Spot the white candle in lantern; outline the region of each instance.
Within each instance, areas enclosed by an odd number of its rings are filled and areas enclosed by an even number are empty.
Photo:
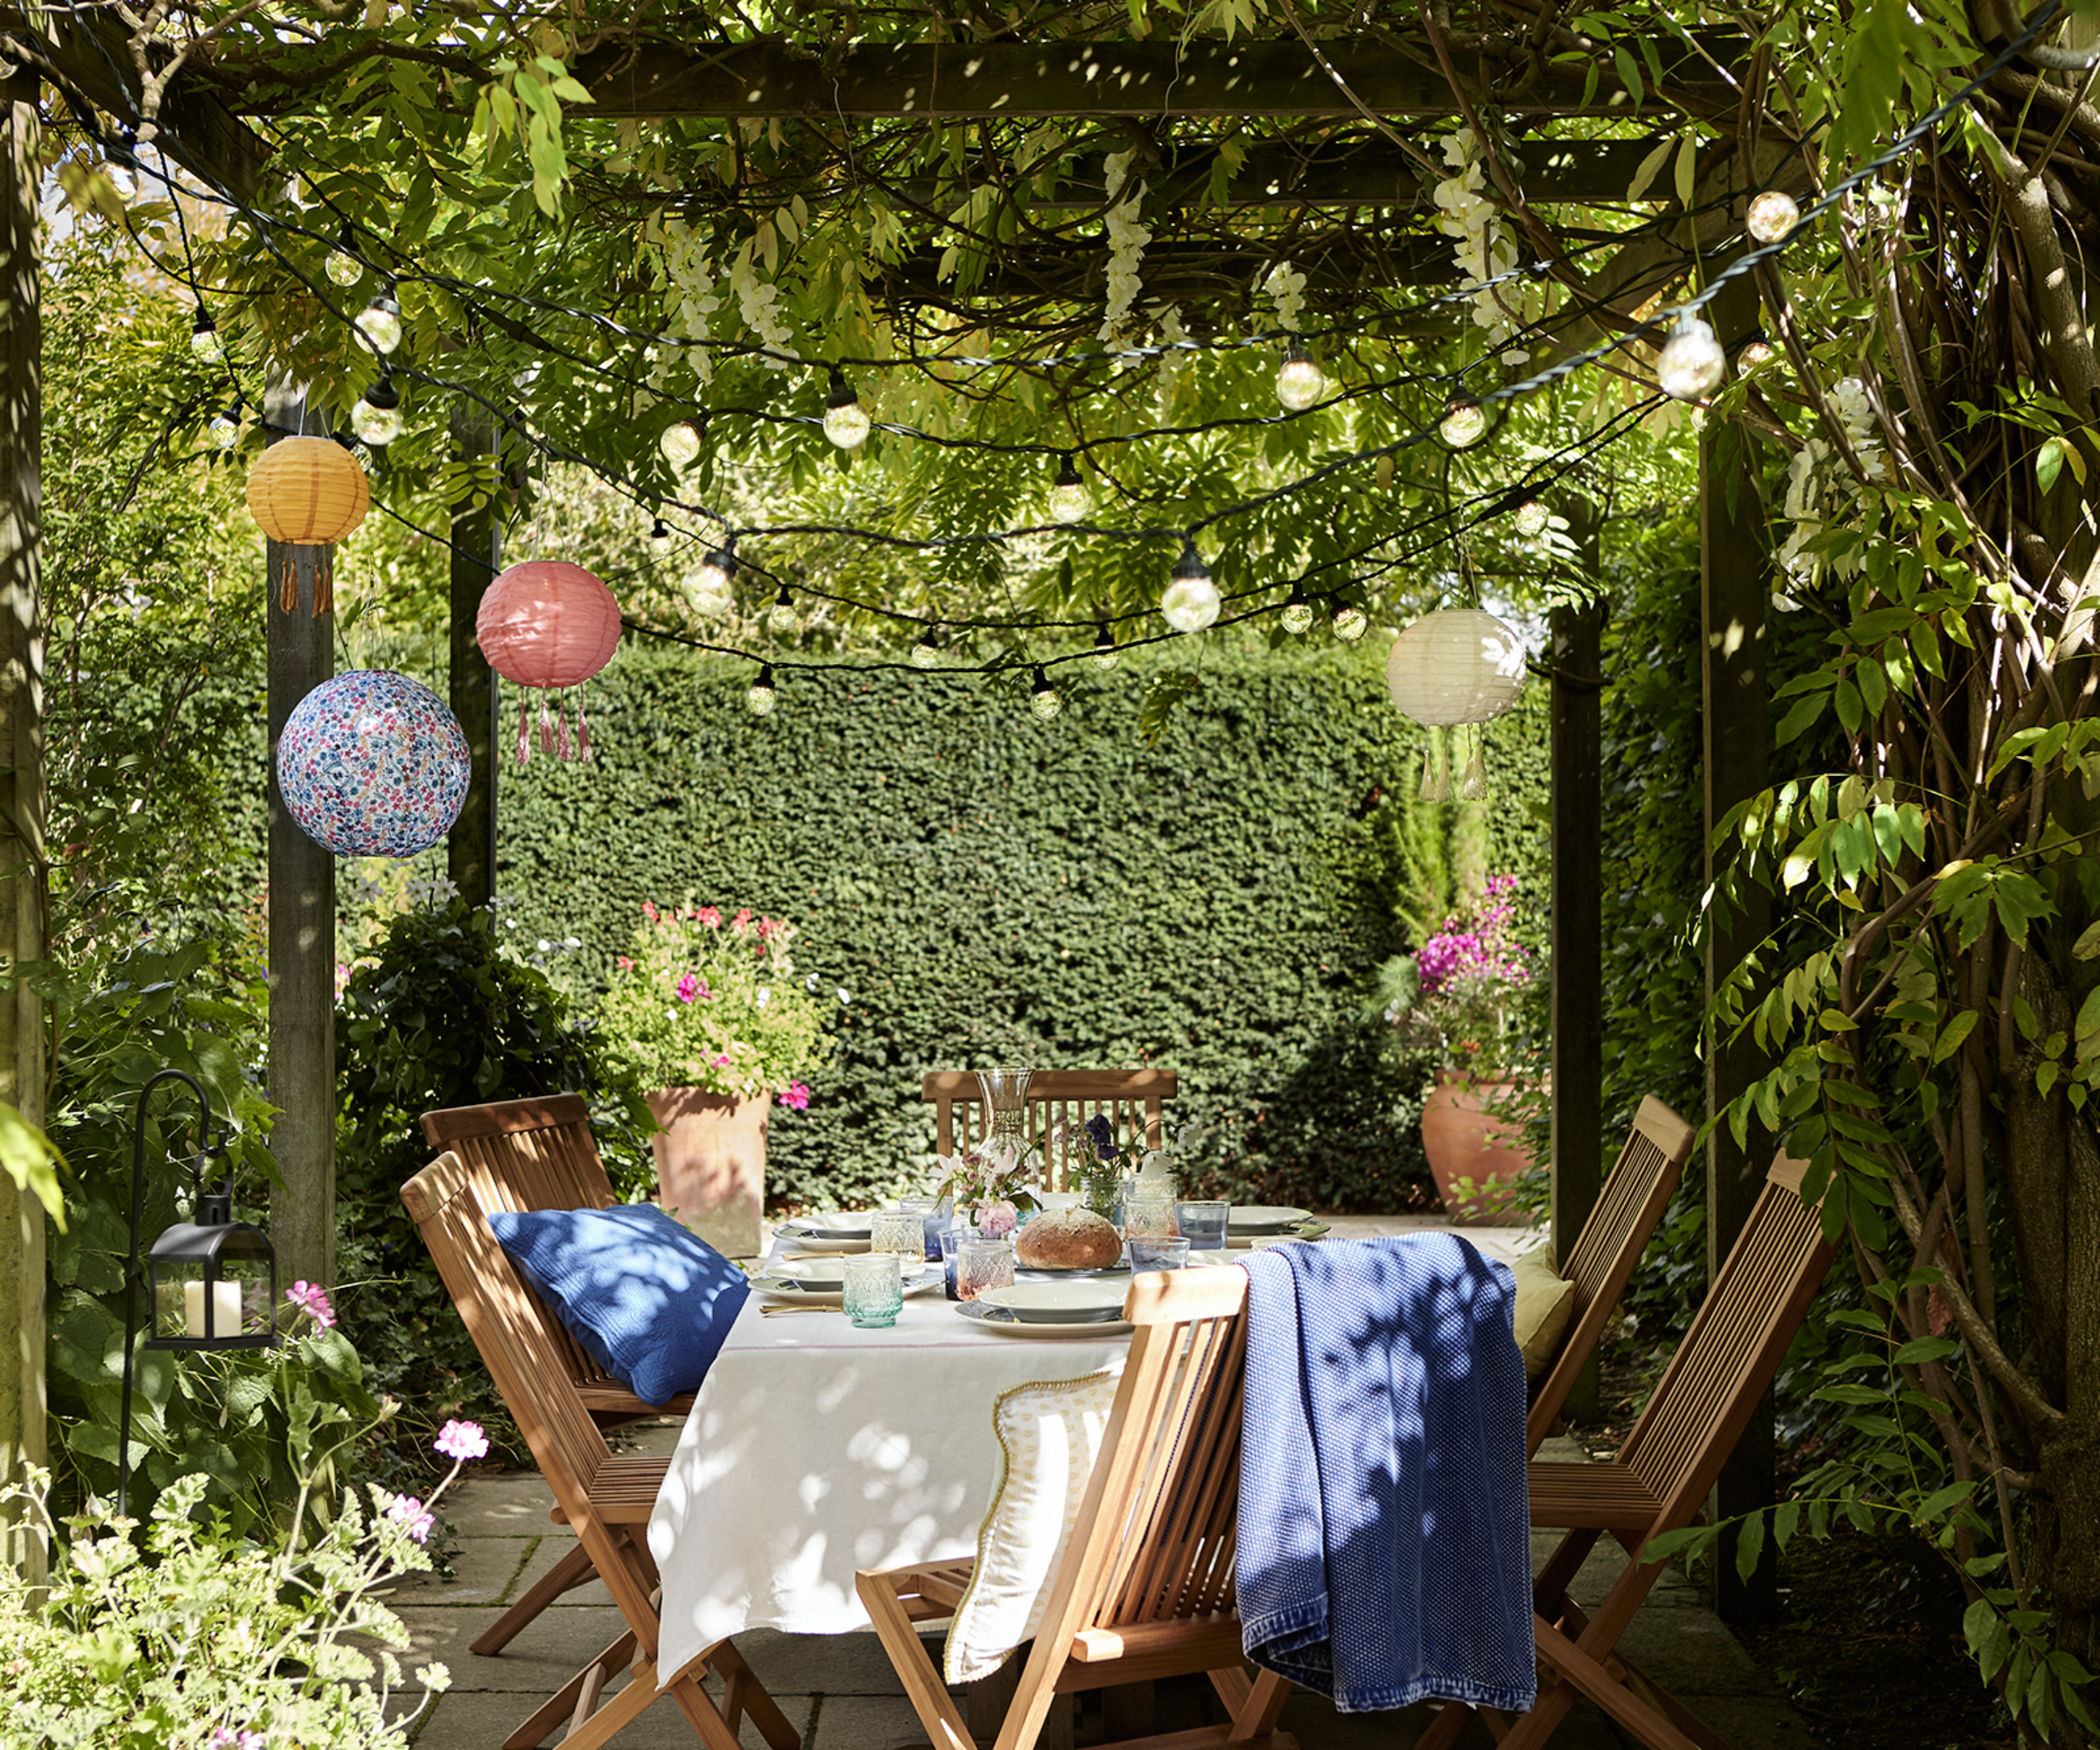
[[[240,1334],[242,1325],[242,1300],[239,1283],[222,1280],[211,1284],[214,1329],[210,1334],[219,1339]],[[186,1337],[200,1340],[207,1335],[205,1320],[205,1283],[200,1279],[185,1281]]]

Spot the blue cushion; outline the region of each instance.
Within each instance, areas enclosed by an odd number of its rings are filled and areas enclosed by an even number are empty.
[[[661,1404],[699,1387],[750,1292],[742,1270],[653,1204],[571,1211],[498,1212],[489,1217],[491,1229],[522,1275],[593,1360],[648,1404]]]

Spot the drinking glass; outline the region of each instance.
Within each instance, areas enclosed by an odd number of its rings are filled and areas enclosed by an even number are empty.
[[[886,1328],[894,1326],[901,1308],[903,1297],[899,1256],[893,1252],[871,1252],[844,1257],[844,1306],[853,1326],[863,1328]]]
[[[1192,1249],[1201,1250],[1224,1250],[1227,1245],[1229,1203],[1225,1201],[1182,1201],[1176,1206],[1180,1234],[1189,1240]]]
[[[930,1197],[903,1197],[899,1200],[898,1209],[916,1214],[921,1218],[922,1228],[921,1239],[923,1260],[927,1262],[937,1262],[942,1255],[938,1237],[940,1220],[940,1200]]]
[[[870,1214],[870,1252],[895,1254],[900,1259],[901,1279],[906,1282],[916,1282],[924,1270],[924,1216],[917,1212],[900,1210],[879,1210]]]
[[[1132,1274],[1179,1270],[1186,1266],[1190,1245],[1188,1239],[1179,1237],[1147,1239],[1133,1237],[1129,1243]]]
[[[1171,1179],[1164,1175],[1143,1177],[1134,1182],[1124,1203],[1124,1229],[1126,1238],[1171,1238],[1178,1234],[1177,1208]]]
[[[1010,1239],[977,1236],[963,1241],[957,1272],[957,1298],[968,1301],[991,1289],[1012,1286],[1015,1282],[1013,1243]]]
[[[977,1236],[977,1230],[968,1220],[956,1220],[941,1225],[936,1231],[936,1242],[940,1249],[943,1272],[945,1298],[951,1301],[961,1298],[958,1287],[958,1272],[962,1248],[966,1242]]]

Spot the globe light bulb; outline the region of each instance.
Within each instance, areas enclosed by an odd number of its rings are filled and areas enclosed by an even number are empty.
[[[356,257],[354,238],[348,222],[345,221],[340,230],[337,246],[326,259],[324,268],[327,278],[339,288],[347,289],[355,285],[363,276],[365,265]]]
[[[794,636],[801,628],[801,617],[794,605],[791,594],[787,585],[783,584],[774,605],[767,613],[767,624],[771,631],[780,636]]]
[[[1795,198],[1780,190],[1765,190],[1752,200],[1746,210],[1746,227],[1752,239],[1763,245],[1776,242],[1788,235],[1799,225],[1801,214]]]
[[[1314,619],[1314,610],[1306,599],[1302,586],[1295,586],[1280,615],[1280,622],[1285,631],[1292,634],[1302,634],[1309,629]]]
[[[837,447],[847,450],[858,448],[864,442],[872,428],[869,416],[841,373],[833,369],[822,424],[826,438]]]
[[[1762,337],[1751,340],[1742,348],[1739,355],[1739,364],[1744,369],[1754,369],[1768,362],[1774,355],[1773,348]]]
[[[390,355],[399,347],[402,336],[402,326],[399,304],[391,296],[382,293],[376,296],[354,319],[354,326],[382,355]]]
[[[1032,711],[1039,720],[1048,721],[1057,717],[1063,708],[1063,699],[1050,682],[1043,668],[1039,664],[1033,670],[1032,688]]]
[[[691,465],[699,456],[701,446],[701,437],[695,426],[682,420],[667,426],[659,437],[659,451],[675,469],[682,469]]]
[[[1117,666],[1120,657],[1112,629],[1107,621],[1103,620],[1100,623],[1095,645],[1088,659],[1096,668],[1104,671],[1111,670]]]
[[[1301,345],[1294,343],[1287,348],[1275,380],[1279,403],[1288,411],[1304,411],[1316,404],[1327,391],[1327,381],[1313,355]]]
[[[654,519],[648,540],[651,550],[660,556],[667,554],[674,544],[672,532],[662,518],[659,516]]]
[[[383,369],[380,377],[368,390],[352,410],[350,422],[353,430],[361,441],[374,447],[385,447],[401,437],[405,424],[400,408],[401,395]]]
[[[200,303],[194,317],[191,345],[193,354],[202,362],[216,363],[224,359],[224,344],[208,312]]]
[[[908,657],[914,666],[921,669],[931,669],[940,666],[941,652],[934,628],[928,627],[914,644]]]
[[[1527,498],[1517,507],[1513,518],[1514,527],[1520,536],[1527,538],[1535,537],[1543,532],[1548,525],[1549,514],[1545,507],[1535,499]]]
[[[730,555],[720,550],[710,550],[685,578],[682,589],[694,612],[707,618],[718,618],[731,611],[734,605],[732,584],[734,563]]]
[[[1486,413],[1477,402],[1459,396],[1449,402],[1439,424],[1438,435],[1445,444],[1454,450],[1468,448],[1480,441],[1487,432],[1488,422]]]
[[[241,403],[237,399],[213,419],[208,429],[214,445],[220,451],[231,451],[238,444],[241,435]]]
[[[1334,616],[1333,628],[1335,638],[1353,643],[1363,636],[1368,626],[1368,617],[1362,609],[1353,605],[1346,605],[1338,608]]]
[[[774,709],[777,698],[770,665],[762,665],[758,676],[747,690],[746,703],[751,714],[760,717],[771,714]]]
[[[1194,634],[1204,630],[1217,620],[1222,601],[1208,568],[1202,563],[1191,537],[1170,573],[1170,582],[1161,598],[1161,612],[1171,626],[1181,633]]]
[[[1090,494],[1077,472],[1075,457],[1067,454],[1048,497],[1049,514],[1055,522],[1068,526],[1083,521],[1090,509]]]
[[[1702,399],[1720,382],[1726,368],[1726,355],[1711,326],[1695,315],[1682,318],[1658,354],[1656,371],[1658,383],[1664,392],[1681,402]]]

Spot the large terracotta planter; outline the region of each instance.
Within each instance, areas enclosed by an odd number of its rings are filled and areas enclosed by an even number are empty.
[[[1446,1215],[1460,1224],[1524,1226],[1530,1218],[1513,1208],[1516,1179],[1530,1166],[1529,1156],[1517,1145],[1518,1126],[1484,1110],[1487,1105],[1500,1103],[1515,1088],[1515,1083],[1474,1082],[1442,1072],[1423,1110],[1422,1131],[1424,1147]]]
[[[646,1097],[663,1130],[653,1138],[661,1206],[715,1249],[728,1256],[750,1256],[759,1252],[769,1100],[763,1095],[744,1098],[715,1095],[689,1087],[654,1091]]]

